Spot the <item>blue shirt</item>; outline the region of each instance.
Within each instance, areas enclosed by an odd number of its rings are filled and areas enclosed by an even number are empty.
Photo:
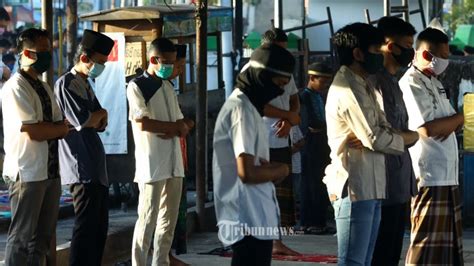
[[[300,128],[305,136],[308,132],[308,127],[315,129],[319,129],[325,131],[326,127],[325,114],[325,99],[321,93],[308,88],[305,88],[300,94],[301,109],[300,111],[301,119],[301,123]]]
[[[97,183],[108,187],[108,180],[106,168],[106,160],[104,148],[96,129],[85,127],[91,117],[91,113],[102,109],[88,81],[82,77],[73,69],[59,78],[55,85],[54,92],[62,113],[71,124],[74,127],[65,138],[59,141],[60,172],[63,184],[86,183]]]

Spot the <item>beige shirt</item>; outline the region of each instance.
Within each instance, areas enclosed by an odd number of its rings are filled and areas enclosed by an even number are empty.
[[[398,155],[404,153],[404,142],[401,136],[393,132],[378,104],[375,89],[362,78],[354,73],[347,66],[342,66],[337,73],[329,90],[326,106],[326,115],[328,142],[331,149],[331,162],[326,169],[326,174],[323,180],[327,187],[329,195],[335,195],[339,198],[349,195],[351,201],[382,199],[386,198],[386,174],[384,153]],[[354,149],[346,147],[347,137],[352,131],[363,144],[365,149]]]

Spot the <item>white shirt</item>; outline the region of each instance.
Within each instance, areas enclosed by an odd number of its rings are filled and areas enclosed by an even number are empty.
[[[292,173],[295,174],[301,174],[301,152],[299,151],[292,155]],[[304,138],[304,137],[299,127],[300,126],[293,126],[290,131],[290,137],[292,144],[293,145],[300,141],[300,140]]]
[[[147,105],[141,91],[135,82],[131,81],[127,88],[127,96],[130,108],[129,113],[129,119],[131,122],[135,145],[135,149],[136,169],[134,181],[140,183],[148,183],[166,179],[173,177],[184,177],[184,167],[182,155],[178,136],[169,140],[164,140],[158,137],[156,133],[141,131],[135,120],[145,117],[155,120],[173,122],[184,118],[179,106],[177,97],[171,85],[168,81],[163,81],[162,85],[150,99]]]
[[[354,73],[347,66],[341,66],[334,79],[329,90],[325,109],[326,115],[328,142],[331,149],[331,163],[326,167],[324,180],[329,194],[334,194],[339,198],[348,195],[351,201],[381,199],[386,198],[386,183],[385,154],[402,154],[405,148],[403,139],[399,134],[394,134],[378,104],[375,89],[362,78]],[[347,137],[352,131],[363,144],[364,149],[353,149],[347,147]]]
[[[35,124],[43,121],[43,114],[42,105],[39,96],[26,79],[21,74],[17,72],[5,83],[2,89],[2,103],[4,134],[4,139],[5,159],[3,169],[3,175],[15,181],[19,174],[20,182],[32,182],[46,180],[48,177],[48,144],[46,140],[41,142],[30,140],[26,133],[20,131],[23,124]],[[53,92],[49,86],[43,82],[43,86],[50,96],[53,116],[54,121],[62,121],[62,114],[54,98]]]
[[[219,230],[218,236],[223,245],[231,245],[244,237],[239,228],[246,226],[253,228],[265,228],[265,232],[261,234],[251,234],[256,238],[264,240],[278,239],[279,209],[276,197],[274,184],[270,182],[255,184],[243,184],[237,173],[236,158],[243,153],[255,156],[255,165],[260,165],[260,159],[269,160],[268,133],[262,118],[250,101],[239,89],[235,89],[224,104],[217,117],[214,134],[213,168],[215,209]]]
[[[288,84],[284,86],[284,93],[271,101],[267,104],[273,105],[272,106],[282,110],[289,111],[290,109],[290,97],[298,93],[298,90],[295,81],[292,75]],[[268,130],[270,148],[284,148],[289,146],[288,137],[279,138],[276,135],[278,128],[275,127],[275,125],[280,119],[276,118],[264,117],[264,121]],[[251,65],[248,63],[242,68],[241,72],[245,71]]]
[[[458,185],[458,150],[456,136],[454,132],[444,141],[439,141],[432,138],[428,138],[420,135],[420,139],[414,146],[409,149],[413,164],[414,171],[419,183],[419,187],[434,186],[441,186]],[[415,131],[421,126],[427,122],[437,119],[450,116],[456,113],[446,96],[442,83],[434,77],[429,78],[412,66],[404,75],[399,82],[400,87],[402,90],[409,117],[409,129]]]

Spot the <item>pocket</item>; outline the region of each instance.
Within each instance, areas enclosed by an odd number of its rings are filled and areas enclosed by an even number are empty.
[[[331,203],[334,210],[334,215],[336,219],[340,214],[341,205],[342,199],[340,198],[332,202]]]

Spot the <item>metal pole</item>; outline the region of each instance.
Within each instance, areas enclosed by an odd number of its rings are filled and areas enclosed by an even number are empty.
[[[241,57],[243,53],[243,0],[235,0],[235,12],[234,33],[234,47]]]
[[[196,7],[196,44],[197,68],[196,107],[196,195],[196,208],[199,224],[199,231],[204,231],[205,223],[205,209],[207,174],[207,100],[207,0],[197,0]]]
[[[306,27],[304,27],[306,24],[306,0],[302,0],[302,25],[304,28],[302,30],[302,38],[303,40],[306,39]]]
[[[422,0],[419,0],[418,3],[419,4],[419,8],[421,16],[422,23],[423,29],[426,28],[426,21],[425,12],[424,12]]]
[[[283,6],[282,0],[275,0],[274,3],[274,27],[277,28],[283,28]]]
[[[42,18],[42,28],[47,30],[49,34],[49,38],[52,42],[53,38],[53,5],[52,0],[43,0],[42,2],[41,0],[42,6],[42,10],[41,8],[42,15],[41,20]],[[43,74],[43,81],[47,82],[51,87],[53,84],[53,78],[54,72],[52,58],[51,60],[51,67],[44,73]]]
[[[76,48],[77,42],[76,44],[77,36],[77,0],[67,0],[66,18],[67,22],[67,50],[68,68],[74,65],[74,57],[76,52]]]
[[[391,13],[390,8],[390,0],[384,0],[384,16],[390,16]]]
[[[369,13],[369,9],[366,9],[364,10],[365,14],[366,22],[367,24],[371,24],[370,14]]]
[[[234,74],[234,70],[233,57],[232,59],[234,49],[233,46],[234,42],[233,41],[233,31],[228,31],[226,32],[222,32],[221,35],[222,43],[221,41],[222,63],[222,73],[224,82],[223,86],[226,92],[226,99],[230,95],[233,90],[234,81],[233,78]],[[232,0],[220,0],[220,6],[232,7]]]
[[[402,0],[402,6],[404,6],[403,16],[403,20],[406,20],[404,21],[409,22],[409,9],[408,0]]]

